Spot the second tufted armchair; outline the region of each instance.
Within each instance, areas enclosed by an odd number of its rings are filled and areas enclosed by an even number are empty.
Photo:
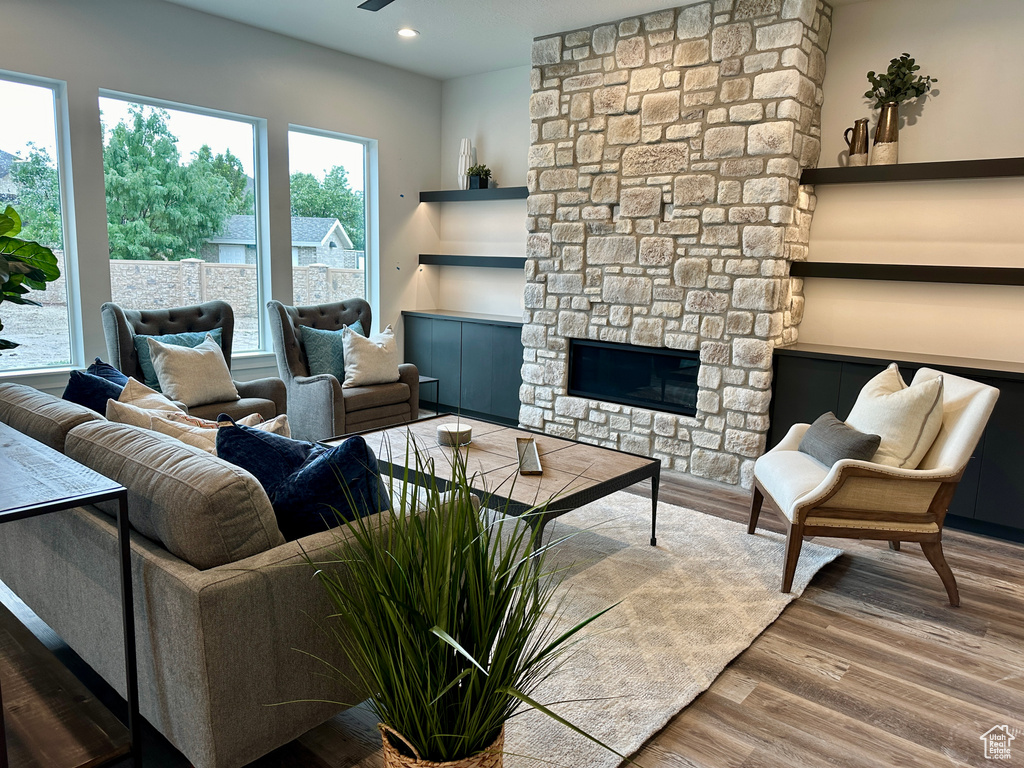
[[[216,300],[193,306],[155,310],[129,310],[111,302],[102,305],[101,310],[104,333],[110,362],[125,374],[143,382],[144,377],[135,348],[134,338],[137,334],[154,335],[221,329],[221,345],[226,363],[230,370],[234,322],[233,311],[228,302]],[[189,409],[189,413],[198,417],[215,420],[220,413],[226,413],[235,418],[257,412],[267,420],[286,412],[286,390],[283,382],[274,376],[243,382],[234,382],[241,399],[236,401],[195,406]]]
[[[411,364],[399,365],[399,381],[387,384],[344,388],[335,376],[328,374],[311,376],[302,341],[301,326],[335,331],[358,321],[367,331],[371,326],[371,308],[364,299],[352,299],[341,302],[308,306],[288,306],[276,301],[268,302],[271,331],[280,375],[288,389],[289,419],[293,436],[301,439],[316,440],[358,431],[403,423],[418,418],[419,376],[417,368]]]

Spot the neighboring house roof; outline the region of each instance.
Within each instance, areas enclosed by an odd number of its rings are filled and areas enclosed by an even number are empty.
[[[332,234],[336,235],[343,249],[350,250],[354,248],[353,243],[342,225],[336,218],[312,217],[291,217],[292,244],[296,246],[321,246],[328,243]],[[233,215],[228,218],[219,234],[208,241],[212,243],[255,245],[255,217],[246,215]]]

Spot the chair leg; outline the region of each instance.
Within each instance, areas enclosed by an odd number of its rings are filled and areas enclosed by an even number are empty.
[[[754,534],[755,532],[764,497],[760,489],[755,482],[752,492],[750,504],[750,513],[748,527],[748,534]]]
[[[785,560],[782,587],[781,591],[788,594],[791,590],[793,580],[802,545],[803,536],[802,531],[802,526],[793,524],[788,531],[785,552]]]
[[[942,550],[941,541],[926,542],[922,541],[921,546],[926,557],[938,574],[947,592],[951,606],[956,607],[960,605],[958,590],[954,576],[946,561]]]
[[[900,552],[900,541],[896,540],[889,541],[889,546],[890,550]]]

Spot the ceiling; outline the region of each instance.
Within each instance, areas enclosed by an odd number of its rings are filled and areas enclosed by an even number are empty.
[[[362,0],[164,0],[180,5],[442,80],[479,73],[529,65],[532,39],[666,9],[693,4],[705,0],[396,0],[377,13],[357,8]],[[417,38],[400,39],[395,32],[405,26],[421,32]],[[864,0],[829,0],[832,6],[855,4]]]
[[[562,32],[701,1],[697,0],[396,0],[376,13],[356,8],[361,0],[165,0],[173,3],[439,79],[529,65],[533,38]],[[408,40],[397,37],[396,30],[408,26],[419,31],[421,36]]]

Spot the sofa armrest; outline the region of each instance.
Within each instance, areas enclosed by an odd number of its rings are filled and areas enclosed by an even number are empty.
[[[293,437],[300,439],[317,441],[345,433],[345,415],[341,385],[335,376],[328,374],[321,374],[313,376],[294,376],[289,389],[289,422]]]
[[[243,382],[234,382],[241,398],[260,398],[270,400],[275,403],[277,416],[287,412],[287,392],[284,382],[278,377],[267,377]]]
[[[404,363],[399,366],[399,381],[407,385],[410,390],[411,421],[418,418],[419,391],[419,373],[417,368],[414,364],[408,363]]]

